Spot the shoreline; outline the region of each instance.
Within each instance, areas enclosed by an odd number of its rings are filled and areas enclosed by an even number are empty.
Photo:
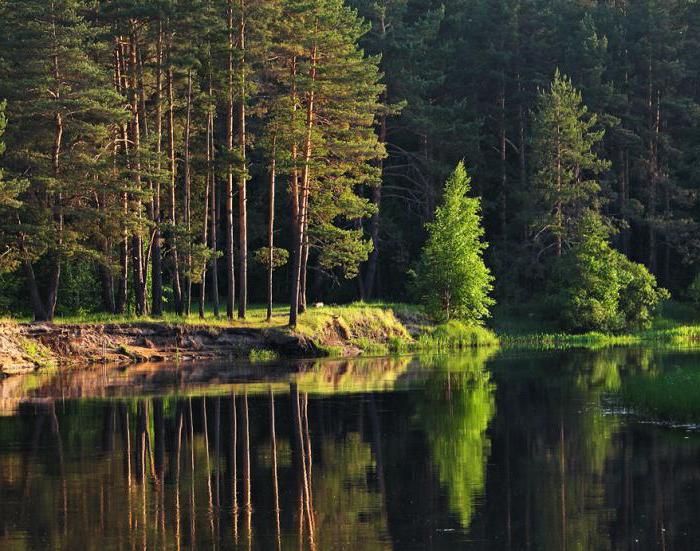
[[[302,359],[307,358],[373,356],[417,352],[444,352],[481,347],[501,347],[505,349],[534,349],[595,348],[639,346],[666,346],[685,347],[700,346],[700,326],[685,320],[659,319],[652,329],[613,335],[598,333],[573,334],[537,331],[518,331],[501,327],[495,331],[454,321],[439,325],[432,324],[415,306],[400,304],[373,304],[358,303],[345,306],[329,306],[311,309],[301,317],[299,325],[293,330],[286,326],[281,310],[269,324],[261,318],[229,323],[224,320],[132,320],[81,321],[77,319],[58,320],[54,324],[0,321],[0,376],[31,372],[44,368],[99,365],[126,365],[142,363],[206,361],[220,359],[249,359],[253,361],[277,358]]]

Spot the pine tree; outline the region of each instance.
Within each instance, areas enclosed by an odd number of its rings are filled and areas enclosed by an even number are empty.
[[[26,175],[29,187],[18,215],[17,239],[35,318],[39,320],[52,320],[56,309],[62,266],[66,259],[79,254],[94,254],[87,249],[85,228],[91,224],[96,211],[82,207],[95,195],[94,185],[107,167],[101,147],[108,146],[112,137],[111,126],[124,118],[119,99],[110,88],[108,76],[94,58],[106,53],[97,39],[99,29],[85,21],[83,4],[76,0],[57,0],[49,2],[12,0],[0,5],[0,31],[2,52],[7,52],[2,70],[0,95],[7,97],[10,116],[16,123],[8,135],[10,146],[9,165],[13,172]],[[40,283],[35,268],[38,260],[46,271],[46,279]]]
[[[531,215],[531,228],[534,233],[534,240],[542,252],[552,249],[556,256],[561,256],[564,248],[570,245],[579,218],[589,210],[599,210],[599,200],[597,196],[601,185],[593,178],[608,168],[609,163],[598,158],[593,148],[603,139],[604,130],[595,130],[597,116],[590,114],[582,102],[581,94],[574,87],[571,80],[557,72],[549,89],[540,93],[533,123],[533,151],[535,167],[534,181],[535,187]]]
[[[383,88],[379,81],[378,58],[366,57],[356,44],[367,29],[354,12],[338,0],[326,0],[309,8],[304,14],[306,32],[301,38],[300,56],[296,57],[298,76],[294,82],[295,93],[304,109],[303,129],[299,141],[298,178],[293,167],[291,193],[295,211],[293,215],[292,281],[290,315],[290,325],[295,325],[297,316],[306,306],[307,268],[312,248],[318,251],[317,263],[325,270],[340,269],[346,277],[356,277],[359,263],[367,259],[371,246],[357,227],[357,220],[370,216],[374,211],[368,201],[357,194],[356,185],[378,184],[380,170],[375,161],[385,155],[374,131],[375,116],[380,110],[379,98]]]
[[[442,203],[436,210],[434,221],[427,225],[428,239],[423,249],[416,273],[415,290],[417,297],[431,315],[440,320],[456,319],[478,324],[489,316],[489,309],[495,303],[489,295],[492,290],[493,277],[483,261],[483,254],[488,245],[482,240],[484,233],[481,221],[480,199],[467,197],[472,184],[464,165],[461,161],[446,183]]]
[[[0,273],[11,271],[17,268],[19,259],[17,247],[12,237],[12,230],[13,220],[16,216],[16,211],[22,204],[18,197],[27,184],[21,180],[4,178],[3,170],[0,164],[0,217],[4,222],[0,227]],[[0,103],[0,161],[5,151],[5,145],[2,139],[7,125],[5,114],[6,101]]]

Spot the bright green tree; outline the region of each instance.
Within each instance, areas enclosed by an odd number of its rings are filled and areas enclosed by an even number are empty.
[[[473,323],[481,323],[489,314],[489,309],[495,302],[489,295],[492,289],[493,277],[483,261],[483,252],[488,246],[482,239],[484,232],[481,222],[481,207],[479,198],[467,197],[471,181],[461,161],[445,184],[443,204],[437,208],[434,221],[426,225],[430,236],[423,249],[416,276],[416,290],[418,297],[429,313],[438,319],[460,319]]]

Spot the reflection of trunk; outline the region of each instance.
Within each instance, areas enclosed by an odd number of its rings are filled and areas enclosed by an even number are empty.
[[[271,387],[269,392],[270,400],[270,415],[271,447],[272,465],[273,487],[274,504],[276,527],[276,533],[277,547],[278,551],[281,551],[281,535],[280,516],[279,497],[278,474],[277,452],[277,448],[275,424],[275,413],[274,394]]]
[[[68,529],[68,502],[67,483],[65,469],[64,456],[59,424],[55,408],[55,402],[51,400],[50,413],[50,424],[52,433],[56,441],[58,455],[59,471],[61,477],[62,495],[62,511],[64,532],[67,533]]]
[[[666,542],[666,531],[664,517],[664,496],[662,482],[660,478],[659,465],[659,447],[656,433],[653,433],[651,459],[653,476],[654,492],[654,507],[656,540],[661,550],[666,551],[667,547]]]
[[[376,463],[376,472],[379,490],[382,501],[382,508],[388,515],[388,502],[386,488],[384,468],[383,457],[381,428],[380,419],[375,400],[374,395],[370,395],[369,402],[369,407],[373,438],[374,452]]]
[[[175,488],[175,498],[176,532],[175,536],[176,540],[176,547],[179,551],[181,548],[181,541],[182,537],[181,532],[181,518],[180,493],[181,454],[182,444],[183,425],[184,421],[182,412],[180,412],[178,416],[177,449],[176,447],[176,465]],[[191,542],[194,546],[194,541]]]
[[[221,416],[221,401],[220,397],[217,397],[215,403],[215,489],[216,519],[216,537],[215,541],[220,541],[220,469],[220,449],[221,443],[220,438]]]
[[[232,467],[231,472],[232,494],[232,506],[233,528],[234,541],[238,543],[238,506],[237,483],[237,418],[236,397],[234,393],[231,397],[231,424],[232,428],[231,441],[231,461]]]
[[[202,408],[203,430],[205,441],[205,450],[207,479],[208,501],[208,514],[212,540],[214,537],[214,520],[213,499],[211,473],[211,466],[209,446],[208,426],[206,398],[202,397]]]
[[[243,406],[244,433],[243,436],[243,465],[244,487],[244,495],[246,519],[246,529],[248,546],[250,547],[252,542],[252,511],[251,488],[250,442],[249,425],[248,398],[247,391],[244,395]]]
[[[190,473],[190,539],[192,548],[196,548],[196,511],[195,488],[195,452],[192,399],[190,397],[188,405],[189,423],[190,467],[191,465]]]
[[[314,528],[314,520],[312,506],[310,472],[311,465],[310,450],[310,439],[308,433],[308,397],[300,398],[296,384],[290,384],[293,413],[293,420],[297,455],[300,472],[300,517],[300,531],[305,521],[309,529],[309,543],[311,548],[315,549]]]
[[[156,398],[153,403],[154,433],[155,459],[155,469],[156,479],[161,486],[164,482],[165,464],[165,426],[163,400],[162,398]]]
[[[562,413],[560,416],[560,458],[559,456],[560,484],[561,516],[561,536],[562,550],[566,551],[567,545],[567,536],[566,532],[567,528],[566,492],[566,479],[565,444],[565,437],[563,415]]]

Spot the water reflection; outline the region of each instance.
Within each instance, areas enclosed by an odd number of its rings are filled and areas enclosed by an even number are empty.
[[[700,360],[699,353],[665,353],[648,350],[607,350],[598,352],[474,353],[454,357],[430,356],[266,366],[197,366],[155,370],[146,366],[121,372],[84,372],[0,381],[5,416],[0,417],[0,549],[319,549],[692,549],[700,534],[696,513],[700,504],[700,436],[646,423],[615,412],[615,391],[627,375]]]

